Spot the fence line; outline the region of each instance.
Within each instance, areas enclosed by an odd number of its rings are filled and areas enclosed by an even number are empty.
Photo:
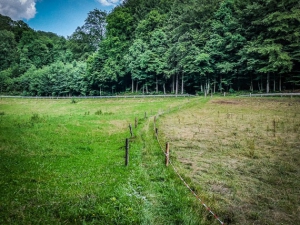
[[[270,93],[258,94],[254,94],[250,93],[246,95],[239,95],[239,97],[256,97],[271,96],[281,96],[279,97],[288,96],[300,96],[300,93]]]
[[[190,191],[201,203],[209,213],[213,215],[215,219],[216,219],[221,223],[219,224],[225,225],[225,223],[210,209],[201,199],[191,188],[188,184],[179,173],[175,166],[174,165],[171,161],[172,160],[168,159],[170,165],[171,165],[175,172],[182,181],[184,184]],[[164,151],[163,147],[159,139],[157,134],[155,134],[156,136],[157,141],[161,149],[166,157],[166,158],[168,157]]]
[[[165,113],[163,112],[159,112],[153,117],[154,121],[154,130],[156,138],[157,141],[162,151],[166,158],[166,165],[167,167],[169,163],[171,165],[174,171],[178,176],[184,184],[196,198],[205,208],[221,225],[225,225],[225,223],[212,211],[210,207],[208,207],[196,193],[192,189],[189,185],[183,178],[179,173],[178,171],[172,162],[169,157],[169,146],[168,143],[166,148],[168,149],[166,152],[165,152],[163,147],[158,137],[158,129],[156,128],[156,124],[157,118],[161,115]],[[128,139],[126,139],[125,156],[125,166],[129,165],[128,164],[129,159],[128,150],[129,150],[128,143]],[[181,108],[184,104],[180,105],[179,104],[178,108]],[[172,110],[169,108],[168,112],[170,112]],[[146,111],[145,114],[145,119],[147,118],[146,115]],[[131,123],[129,126],[130,126],[131,129]],[[136,117],[135,120],[136,122]]]
[[[161,143],[158,136],[158,130],[155,126],[155,133],[156,139],[163,153],[168,161],[168,164],[166,161],[166,165],[169,164],[171,165],[173,169],[180,179],[184,184],[196,198],[205,208],[221,225],[225,225],[225,223],[212,211],[210,207],[208,207],[198,195],[192,189],[189,185],[183,178],[179,173],[178,171],[170,159],[168,151],[165,152],[165,151],[162,144]],[[154,127],[157,120],[157,116],[158,117],[164,113],[160,113],[154,117]],[[179,106],[180,108],[183,106]],[[170,113],[170,108],[169,111]]]
[[[54,97],[56,96],[0,96],[0,98],[16,98],[35,99],[98,99],[117,98],[148,98],[167,97],[195,97],[195,95],[185,94],[179,94],[175,95],[169,94],[165,94],[167,95],[133,95],[107,96],[65,96],[67,97],[60,96]]]

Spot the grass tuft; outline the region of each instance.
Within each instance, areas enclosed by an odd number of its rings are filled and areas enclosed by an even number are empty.
[[[103,114],[102,110],[97,110],[95,113],[95,115],[102,115]]]
[[[74,98],[71,99],[71,104],[76,104],[78,101]]]

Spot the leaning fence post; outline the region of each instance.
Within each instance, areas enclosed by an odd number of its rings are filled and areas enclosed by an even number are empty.
[[[126,138],[125,147],[125,166],[128,166],[129,160],[129,140],[130,139]]]
[[[169,162],[169,142],[166,143],[165,159],[165,165],[168,166]]]

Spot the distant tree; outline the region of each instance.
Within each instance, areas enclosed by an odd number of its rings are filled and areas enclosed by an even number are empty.
[[[77,28],[73,34],[68,38],[68,48],[72,51],[74,59],[79,60],[84,60],[88,58],[88,56],[97,50],[100,42],[104,38],[106,31],[106,22],[107,12],[95,9],[89,12],[87,17],[83,26]]]
[[[235,7],[234,0],[224,0],[220,5],[219,9],[215,12],[214,17],[212,24],[212,30],[210,38],[206,43],[205,50],[210,56],[210,63],[214,72],[213,83],[216,84],[218,78],[219,88],[218,88],[220,92],[224,91],[226,86],[228,91],[229,87],[231,88],[234,80],[236,79],[238,75],[237,71],[238,67],[238,63],[240,59],[239,52],[246,42],[246,38],[241,35],[242,31],[242,27],[237,18],[235,11]]]

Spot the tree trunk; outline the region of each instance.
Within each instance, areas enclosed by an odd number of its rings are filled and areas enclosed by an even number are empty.
[[[148,94],[149,93],[148,89],[148,85],[146,84],[145,83],[146,89],[146,93]]]
[[[156,75],[156,93],[158,93],[158,80]]]
[[[270,88],[269,83],[269,73],[267,73],[267,78],[266,89],[266,93],[269,93],[269,86]]]
[[[206,94],[209,94],[210,87],[209,80],[206,80]]]
[[[222,88],[223,90],[222,85],[222,75],[220,75],[220,83],[219,88],[220,86],[220,92],[222,92]]]
[[[142,91],[143,95],[145,90],[145,85],[143,85]]]
[[[131,93],[133,93],[134,87],[134,81],[135,80],[131,79]]]
[[[136,83],[136,94],[138,91],[138,80]]]
[[[172,75],[172,92],[174,95],[175,91],[175,75]]]
[[[282,88],[281,90],[281,75],[280,73],[279,82],[279,90],[281,93]]]
[[[134,91],[134,79],[132,79],[132,94]]]
[[[213,90],[214,88],[214,94],[216,91],[216,79],[214,77],[214,85]]]
[[[177,96],[178,92],[178,72],[176,75],[176,82],[175,93]]]
[[[166,93],[165,82],[164,84],[163,82],[163,91],[165,95]]]
[[[181,94],[183,94],[184,90],[184,73],[182,73],[182,77],[181,88]]]
[[[276,75],[274,74],[273,88],[273,92],[277,91],[276,90]]]

